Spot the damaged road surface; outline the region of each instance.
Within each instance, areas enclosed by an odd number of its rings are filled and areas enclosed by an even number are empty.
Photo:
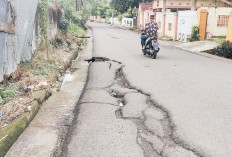
[[[75,110],[75,117],[70,129],[68,138],[62,152],[61,156],[74,157],[87,157],[91,156],[108,157],[218,157],[229,157],[232,153],[232,108],[231,104],[232,100],[232,80],[232,66],[231,62],[226,62],[190,53],[180,49],[162,45],[156,61],[142,54],[141,50],[139,34],[129,31],[116,28],[104,24],[90,23],[88,25],[92,28],[94,41],[93,54],[93,58],[86,60],[86,62],[90,62],[88,81]]]
[[[90,67],[89,72],[89,80],[82,98],[79,103],[79,113],[76,118],[71,133],[68,145],[62,156],[78,156],[82,157],[89,156],[114,156],[149,157],[159,157],[163,156],[172,157],[183,156],[196,157],[198,153],[193,150],[190,150],[183,145],[177,143],[173,138],[173,128],[169,118],[168,113],[161,108],[155,105],[150,98],[150,96],[129,85],[123,73],[123,65],[118,62],[107,59],[103,59],[104,62],[94,61]]]

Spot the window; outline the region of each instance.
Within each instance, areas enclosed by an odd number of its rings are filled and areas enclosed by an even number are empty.
[[[229,16],[227,15],[219,15],[217,21],[217,26],[222,26],[220,27],[224,26],[228,26]]]
[[[168,30],[171,31],[172,31],[172,23],[168,23]]]

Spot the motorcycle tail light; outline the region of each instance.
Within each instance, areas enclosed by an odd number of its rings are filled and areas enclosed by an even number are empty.
[[[153,39],[157,39],[157,37],[153,37]]]

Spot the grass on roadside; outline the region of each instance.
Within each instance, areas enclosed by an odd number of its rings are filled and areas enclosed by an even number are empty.
[[[74,24],[71,24],[70,27],[70,31],[75,34],[79,36],[81,36],[86,35],[86,31],[82,28]]]
[[[4,102],[6,102],[10,100],[14,97],[19,93],[18,89],[14,87],[10,84],[9,86],[0,85],[0,104]]]
[[[218,43],[218,44],[222,44],[226,39],[226,37],[219,37],[217,38],[207,39],[208,41],[212,41]]]

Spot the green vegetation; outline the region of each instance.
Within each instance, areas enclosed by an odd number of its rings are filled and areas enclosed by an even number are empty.
[[[35,100],[32,105],[32,111],[24,113],[20,117],[16,119],[10,124],[4,128],[0,131],[0,153],[0,157],[4,157],[7,152],[14,143],[25,129],[35,116],[37,113],[39,109],[39,105]]]
[[[222,44],[224,41],[225,43],[226,37],[216,37],[218,38],[207,39],[208,41],[212,41],[218,43],[218,44]]]
[[[61,18],[60,22],[59,23],[59,27],[61,31],[67,31],[69,26],[69,21],[65,18]]]
[[[135,17],[137,13],[137,9],[142,1],[140,0],[110,0],[112,1],[106,0],[89,0],[89,3],[91,7],[89,7],[91,15],[94,16],[99,16],[102,18],[107,19],[113,16],[119,18],[120,21],[124,15],[125,18],[126,17],[130,18]],[[152,0],[146,0],[143,2],[152,2]]]
[[[110,6],[118,12],[118,13],[123,14],[127,12],[129,12],[127,11],[131,8],[138,8],[140,3],[143,1],[140,0],[112,0],[110,4],[112,5]],[[152,2],[152,0],[144,0],[144,2]]]
[[[192,27],[192,31],[190,39],[191,43],[193,41],[198,41],[200,37],[199,32],[199,26],[197,25],[195,25]]]
[[[89,6],[91,7],[89,7],[91,15],[94,16],[99,16],[103,18],[107,18],[108,16],[108,18],[112,16],[113,9],[111,8],[110,3],[108,0],[89,0]]]
[[[12,87],[12,85],[7,86],[1,85],[0,86],[0,104],[4,102],[6,102],[10,100],[12,98],[16,96],[19,92],[17,88]]]
[[[64,71],[63,67],[60,64],[61,61],[58,60],[58,57],[52,56],[51,60],[49,62],[45,60],[37,59],[36,58],[39,54],[35,54],[35,57],[32,61],[23,63],[22,66],[23,68],[27,69],[31,69],[33,75],[38,76],[57,76]]]
[[[71,32],[77,35],[78,35],[82,36],[86,34],[86,31],[82,28],[74,24],[71,24],[70,29]]]
[[[40,9],[39,7],[40,15],[39,23],[40,25],[41,33],[45,41],[45,38],[47,38],[47,35],[48,25],[49,27],[48,22],[48,18],[47,20],[48,12],[48,0],[41,0],[40,3]]]
[[[223,57],[230,59],[232,59],[232,42],[226,41],[224,42],[216,48],[215,49],[210,51],[209,53],[211,53],[211,54]]]
[[[66,33],[70,28],[72,25],[72,29],[74,24],[78,27],[86,28],[85,27],[86,21],[88,20],[88,16],[90,13],[90,12],[87,5],[84,5],[82,9],[80,11],[76,11],[75,9],[76,3],[75,5],[75,1],[71,0],[60,0],[58,1],[60,6],[64,11],[64,16],[60,21],[59,26],[60,30],[61,30]]]
[[[48,0],[41,0],[40,3],[40,9],[39,7],[40,14],[40,18],[39,23],[40,21],[41,34],[43,38],[42,43],[42,44],[46,51],[47,60],[49,60],[49,50],[48,50],[49,48],[48,37],[47,33],[49,25],[48,22]]]

